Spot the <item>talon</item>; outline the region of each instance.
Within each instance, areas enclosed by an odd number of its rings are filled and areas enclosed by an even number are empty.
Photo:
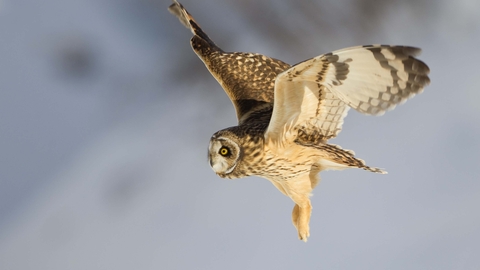
[[[308,235],[303,235],[299,234],[299,240],[306,242],[307,242],[309,235],[307,234]]]
[[[305,242],[307,242],[308,237],[310,237],[309,230],[308,226],[305,230],[299,229],[298,232],[299,239]]]

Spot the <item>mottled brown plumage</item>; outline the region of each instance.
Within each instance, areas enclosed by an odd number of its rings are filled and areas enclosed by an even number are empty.
[[[236,110],[238,120],[240,124],[244,123],[250,116],[254,112],[268,108],[273,109],[274,87],[274,83],[276,76],[291,67],[290,65],[276,59],[259,54],[236,52],[226,52],[219,48],[203,31],[188,12],[183,7],[180,3],[176,2],[170,6],[169,10],[181,20],[184,25],[191,29],[194,35],[191,40],[191,46],[196,53],[223,88],[231,100]]]
[[[387,173],[380,169],[367,166],[364,161],[355,157],[353,151],[343,149],[339,146],[328,144],[327,140],[336,137],[341,130],[345,116],[350,108],[369,115],[380,115],[422,91],[429,82],[427,65],[415,58],[421,49],[405,46],[369,45],[349,48],[325,54],[291,66],[281,61],[260,54],[233,52],[225,52],[212,41],[180,3],[174,1],[169,9],[194,35],[191,41],[192,48],[226,92],[236,109],[238,125],[216,132],[211,138],[209,148],[209,162],[214,171],[222,178],[238,178],[255,175],[266,178],[284,194],[296,202],[292,212],[292,220],[300,239],[306,241],[309,236],[309,223],[311,212],[310,194],[319,181],[318,173],[323,170],[334,169],[358,168],[377,173]]]

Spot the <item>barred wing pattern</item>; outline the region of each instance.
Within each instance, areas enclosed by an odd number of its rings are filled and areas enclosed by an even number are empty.
[[[424,63],[413,57],[420,53],[420,49],[414,47],[379,45],[368,45],[357,47],[347,48],[319,56],[300,63],[278,75],[275,82],[275,93],[273,114],[265,135],[266,139],[271,139],[275,141],[292,140],[303,137],[309,141],[325,141],[336,136],[340,132],[344,119],[350,107],[362,113],[370,115],[381,115],[391,109],[422,91],[430,82],[428,77],[429,69]]]

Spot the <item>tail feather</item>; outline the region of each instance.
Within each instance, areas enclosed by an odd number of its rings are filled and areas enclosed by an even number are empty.
[[[387,174],[387,172],[379,168],[367,166],[364,160],[354,157],[355,153],[351,150],[346,150],[337,145],[331,144],[325,144],[322,148],[331,154],[332,161],[334,161],[345,164],[349,167],[354,167],[363,169],[371,172],[383,174]]]
[[[387,172],[379,168],[367,166],[364,160],[355,157],[354,155],[355,153],[351,150],[346,150],[341,147],[337,145],[331,144],[317,144],[301,143],[301,145],[318,149],[322,151],[326,154],[322,162],[326,168],[338,170],[349,168],[360,168],[371,172],[383,174],[387,174]]]
[[[195,20],[183,6],[183,5],[175,0],[173,0],[173,4],[168,7],[169,12],[176,16],[184,26],[191,30],[191,31],[194,35],[199,37],[208,43],[213,47],[219,47],[215,45],[215,44],[201,28]]]

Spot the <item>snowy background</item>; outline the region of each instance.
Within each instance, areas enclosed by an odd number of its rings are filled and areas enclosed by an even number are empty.
[[[352,269],[480,269],[480,67],[480,0],[441,1],[417,0],[402,1],[342,0],[309,1],[305,0],[227,0],[182,1],[216,44],[228,51],[258,52],[293,63],[341,48],[372,43],[412,45],[423,48],[422,59],[430,66],[432,84],[420,95],[382,117],[370,117],[351,111],[339,137],[331,142],[353,150],[370,165],[388,169],[389,175],[378,175],[359,170],[321,173],[322,181],[314,192],[310,239],[306,244],[298,240],[290,216],[293,203],[264,179],[221,180],[209,168],[206,155],[209,138],[215,131],[236,124],[235,113],[227,96],[190,49],[191,34],[166,9],[172,2],[148,0],[0,0],[0,270],[32,269]]]

